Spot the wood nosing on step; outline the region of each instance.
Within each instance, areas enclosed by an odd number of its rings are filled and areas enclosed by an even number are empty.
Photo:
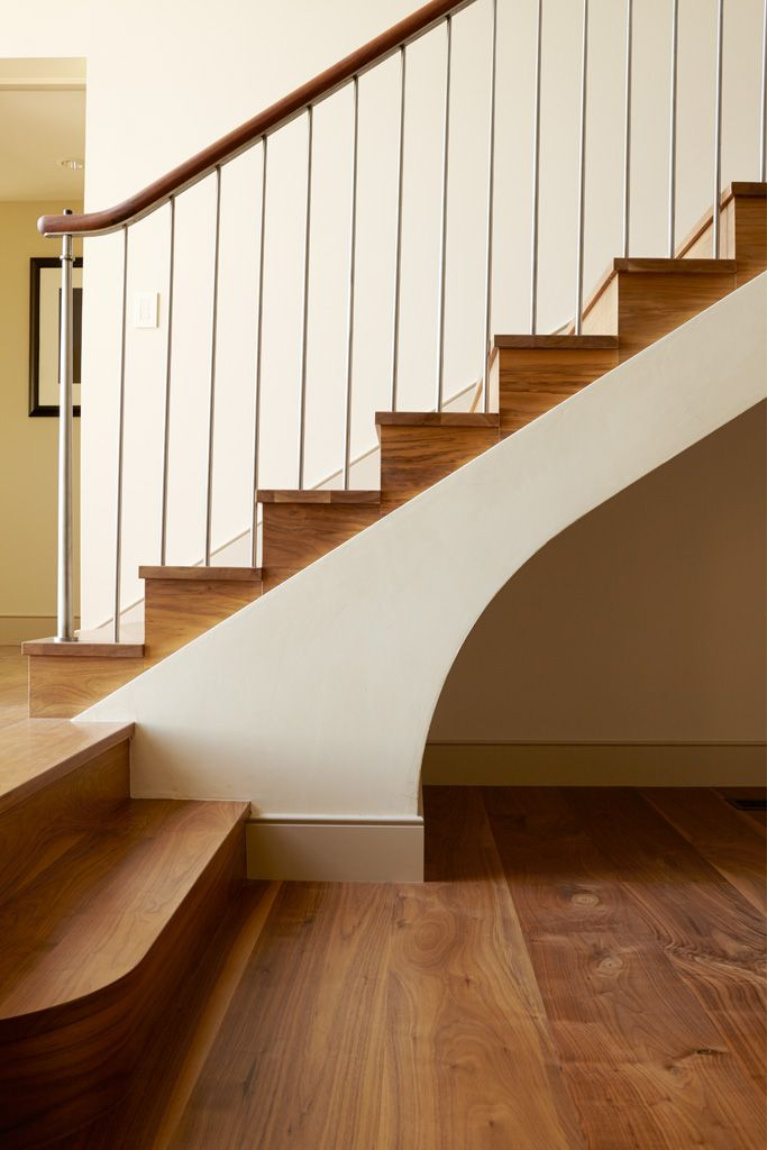
[[[381,411],[375,414],[375,423],[380,426],[432,426],[441,427],[492,428],[500,426],[500,416],[496,413],[442,412]]]
[[[761,182],[735,181],[726,189],[723,199],[723,205],[729,199],[735,196],[739,196],[761,198],[767,198],[767,183]]]
[[[145,652],[144,643],[117,643],[109,641],[95,641],[91,640],[60,643],[52,637],[27,641],[21,644],[21,654],[28,656],[43,656],[93,658],[142,658]]]
[[[619,340],[617,336],[611,335],[593,335],[555,334],[553,335],[495,335],[494,340],[495,347],[501,349],[539,349],[572,350],[588,349],[593,350],[617,350],[619,346]]]
[[[737,261],[732,259],[716,259],[710,258],[694,259],[664,258],[621,258],[614,259],[614,269],[615,273],[664,274],[679,274],[692,275],[705,274],[730,275],[737,273]]]
[[[139,577],[143,579],[151,579],[185,581],[205,581],[260,582],[262,578],[262,569],[251,567],[175,566],[139,566]]]
[[[256,493],[256,501],[264,503],[278,503],[354,505],[361,504],[367,505],[381,503],[381,490],[342,490],[332,489],[326,490],[258,489]]]

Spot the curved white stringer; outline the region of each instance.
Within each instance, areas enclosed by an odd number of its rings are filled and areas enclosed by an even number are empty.
[[[89,720],[134,720],[138,726],[132,754],[134,795],[249,800],[256,815],[272,822],[348,823],[419,830],[419,774],[432,715],[449,670],[468,633],[496,593],[533,554],[582,516],[762,400],[767,389],[767,274],[763,274],[456,472],[85,712]],[[413,854],[404,874],[396,859],[376,866],[374,877],[420,877]]]

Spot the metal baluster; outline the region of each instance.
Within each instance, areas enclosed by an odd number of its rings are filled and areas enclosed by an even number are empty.
[[[349,490],[350,468],[352,400],[354,336],[357,210],[358,176],[359,99],[359,78],[355,75],[353,79],[353,142],[350,241],[349,270],[349,283],[347,327],[346,400],[343,475],[344,490]]]
[[[714,161],[714,188],[712,226],[712,238],[713,258],[718,259],[720,255],[721,238],[720,234],[721,228],[720,210],[721,192],[721,143],[723,32],[724,0],[718,0],[716,51],[715,114]]]
[[[59,400],[58,453],[58,508],[57,559],[57,643],[77,642],[74,631],[73,570],[73,505],[72,472],[73,394],[73,236],[65,233],[62,237],[61,266],[61,288],[59,358],[60,395]],[[63,215],[72,215],[71,209],[65,209]]]
[[[580,130],[578,216],[577,255],[575,326],[575,334],[579,336],[582,332],[583,288],[585,189],[586,129],[587,103],[588,24],[588,0],[583,0],[583,25]]]
[[[675,215],[676,193],[676,148],[677,126],[677,85],[678,63],[678,0],[672,0],[672,20],[670,78],[670,115],[669,138],[669,203],[668,234],[668,257],[673,259],[675,252]]]
[[[633,0],[627,0],[626,25],[626,64],[625,97],[624,165],[623,210],[623,255],[626,259],[629,254],[630,208],[630,176],[631,154],[631,101],[632,79],[632,45],[633,23]]]
[[[221,170],[219,166],[215,169],[216,179],[216,206],[214,252],[214,270],[211,333],[211,346],[208,437],[206,514],[204,565],[210,567],[212,550],[212,512],[215,397],[217,358],[217,327],[220,261],[220,220],[221,198]]]
[[[121,557],[122,549],[122,513],[123,491],[125,389],[126,371],[127,315],[128,247],[128,226],[123,227],[124,242],[123,249],[123,265],[120,363],[118,421],[117,486],[115,572],[114,622],[113,629],[115,643],[119,642],[120,630]]]
[[[170,210],[169,268],[168,285],[168,323],[166,353],[165,394],[164,429],[162,497],[160,562],[163,567],[166,563],[167,545],[167,520],[169,469],[169,452],[172,352],[174,288],[175,242],[175,196],[169,200]]]
[[[313,108],[310,104],[307,110],[308,118],[308,151],[305,220],[302,314],[300,415],[299,420],[299,452],[298,487],[302,490],[304,483],[305,457],[306,404],[308,353],[308,332],[311,226],[313,149]]]
[[[487,220],[485,298],[484,321],[484,336],[482,388],[485,413],[489,411],[490,404],[489,381],[489,361],[491,348],[492,332],[493,245],[494,233],[494,187],[496,118],[497,50],[497,0],[493,0],[492,9],[492,31],[488,162],[488,197]]]
[[[255,403],[252,517],[251,558],[253,567],[258,567],[258,504],[256,500],[259,480],[261,417],[261,401],[264,297],[265,264],[267,173],[268,149],[268,137],[263,137],[263,158],[262,175],[258,290]]]
[[[439,289],[437,379],[437,412],[442,410],[444,391],[445,360],[444,353],[445,319],[447,239],[447,211],[449,163],[450,105],[452,58],[452,18],[449,14],[446,19],[447,41],[447,52],[443,141],[441,214],[441,238],[438,277]]]
[[[399,133],[398,170],[397,177],[398,187],[396,221],[396,238],[394,284],[392,366],[391,411],[397,411],[399,363],[399,346],[401,290],[402,236],[404,178],[405,118],[407,66],[406,45],[400,48],[401,72],[400,118]]]
[[[759,180],[764,183],[767,179],[767,0],[765,0],[762,46],[761,106],[760,111],[760,155]]]
[[[533,145],[532,233],[531,238],[531,333],[536,335],[537,325],[539,220],[540,145],[541,83],[542,31],[542,0],[538,0],[536,47],[535,93]]]

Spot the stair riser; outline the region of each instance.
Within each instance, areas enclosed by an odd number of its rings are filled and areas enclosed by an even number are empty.
[[[499,396],[502,438],[509,435],[577,392],[616,366],[618,362],[618,352],[611,349],[499,348],[496,359],[499,382]]]
[[[233,886],[243,881],[245,861],[244,822],[240,822],[229,834],[144,961],[129,976],[71,1004],[0,1022],[0,1143],[20,1148],[44,1146],[103,1117],[126,1093],[145,1046],[161,1023],[179,984],[193,972],[199,956],[231,896]]]
[[[380,517],[379,504],[354,506],[339,504],[294,504],[286,503],[263,503],[263,542],[264,588],[269,590],[368,527]]]
[[[129,797],[129,743],[125,741],[103,752],[84,765],[57,779],[0,815],[0,900],[11,890],[19,892],[45,869],[56,865],[57,853],[62,847],[56,836],[76,834],[98,823]]]
[[[381,469],[382,511],[387,512],[399,506],[495,445],[499,440],[499,427],[401,426],[382,425],[378,428],[381,448]]]
[[[44,655],[30,657],[28,661],[29,691],[29,713],[32,718],[72,718],[143,672],[151,664],[144,658],[106,658]]]
[[[636,354],[722,299],[737,287],[736,274],[663,274],[619,272],[616,277],[619,354],[621,363]]]
[[[260,597],[262,590],[262,582],[203,580],[198,581],[146,578],[145,583],[145,641],[147,658],[152,662],[162,659]]]

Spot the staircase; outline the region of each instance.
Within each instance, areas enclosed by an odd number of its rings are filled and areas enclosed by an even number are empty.
[[[16,1146],[43,1146],[55,1130],[86,1126],[127,1090],[143,1044],[162,1020],[164,1005],[174,986],[191,972],[208,935],[224,913],[244,869],[247,803],[146,800],[129,798],[129,750],[132,727],[50,722],[52,716],[71,716],[245,606],[582,389],[767,267],[767,186],[733,187],[728,203],[736,221],[741,210],[762,221],[726,260],[617,260],[614,272],[595,298],[589,317],[602,308],[606,334],[495,337],[490,376],[498,397],[499,413],[379,412],[376,419],[381,448],[381,489],[372,491],[258,490],[264,513],[264,568],[141,568],[146,587],[145,643],[80,642],[76,648],[45,641],[24,644],[30,667],[30,714],[37,717],[25,735],[38,750],[26,755],[29,776],[16,778],[0,798],[0,915],[6,945],[0,967],[0,1037],[6,1070],[0,1078],[0,1136]]]
[[[497,396],[498,413],[379,411],[375,417],[381,456],[380,490],[256,489],[256,499],[263,511],[263,567],[140,567],[145,586],[144,640],[113,642],[104,637],[67,646],[46,639],[24,643],[22,650],[29,658],[29,714],[35,717],[72,717],[392,511],[667,334],[767,268],[767,183],[734,183],[723,195],[721,212],[729,259],[699,259],[693,254],[710,241],[711,215],[701,222],[677,259],[617,259],[584,308],[583,334],[495,335],[488,370],[491,394]]]
[[[18,766],[0,783],[0,915],[4,945],[0,963],[0,1142],[13,1147],[43,1146],[102,1117],[129,1088],[146,1043],[162,1024],[176,987],[191,975],[201,951],[244,877],[248,802],[131,798],[130,780],[132,724],[66,723],[254,602],[360,533],[377,528],[386,517],[646,349],[767,269],[767,182],[733,183],[672,258],[619,257],[567,331],[492,335],[482,367],[483,411],[391,410],[374,413],[380,449],[380,487],[363,490],[350,489],[348,425],[343,489],[267,488],[259,484],[257,427],[251,566],[212,566],[209,528],[203,565],[166,564],[164,519],[162,563],[139,568],[145,589],[143,628],[120,634],[119,547],[114,632],[27,642],[30,721],[0,733],[4,758]],[[220,189],[220,167],[247,146],[263,141],[265,189],[267,133],[306,109],[343,83],[353,82],[356,99],[359,74],[396,51],[404,53],[408,43],[466,5],[433,0],[425,9],[138,196],[111,212],[42,221],[47,234],[99,234],[123,228],[127,253],[129,227],[157,207],[171,203],[193,182],[214,173]],[[262,526],[260,554],[255,537],[259,508]],[[307,252],[311,201],[311,176],[307,196]],[[211,371],[211,444],[215,373]],[[721,258],[702,258],[713,244]],[[349,422],[351,354],[346,418]]]

